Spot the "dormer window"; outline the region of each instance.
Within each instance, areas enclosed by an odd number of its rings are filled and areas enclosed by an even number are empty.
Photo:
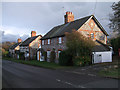
[[[48,44],[50,44],[50,39],[48,39]]]
[[[62,43],[62,37],[59,37],[58,41],[59,39],[59,44]]]

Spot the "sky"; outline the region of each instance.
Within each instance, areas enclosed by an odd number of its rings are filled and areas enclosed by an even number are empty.
[[[113,2],[74,2],[3,2],[2,5],[2,26],[0,26],[0,33],[2,33],[2,42],[7,41],[16,42],[18,38],[20,38],[24,41],[26,39],[31,36],[31,31],[36,31],[37,35],[44,35],[54,27],[64,23],[64,16],[66,11],[70,11],[73,12],[75,20],[87,16],[94,14],[103,27],[107,32],[109,34],[110,34],[110,30],[108,24],[110,23],[109,20],[109,14],[111,14],[113,12],[111,8],[111,6]]]

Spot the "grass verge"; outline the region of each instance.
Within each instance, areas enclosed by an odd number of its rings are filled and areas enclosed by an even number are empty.
[[[72,66],[60,66],[60,65],[53,62],[49,62],[43,61],[42,62],[35,60],[26,61],[24,60],[20,60],[12,58],[8,58],[5,57],[1,59],[4,60],[8,60],[13,61],[19,63],[30,65],[35,66],[43,67],[43,68],[56,69],[63,69],[72,68]]]
[[[99,73],[99,75],[110,78],[113,78],[120,79],[120,68],[106,68],[105,70],[101,70]]]

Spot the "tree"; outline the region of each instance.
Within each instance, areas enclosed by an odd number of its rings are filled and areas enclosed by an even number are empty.
[[[6,51],[6,50],[2,48],[1,50],[2,52],[2,56],[7,56],[8,55],[8,51]]]
[[[0,44],[0,48],[2,46],[1,50],[2,52],[2,56],[8,56],[9,52],[10,45],[11,47],[14,43],[15,45],[15,42],[11,42],[7,41],[6,42],[2,42],[2,44]]]
[[[92,48],[95,44],[93,40],[91,38],[87,38],[87,37],[83,35],[79,32],[75,30],[73,30],[72,33],[66,33],[66,37],[67,41],[66,40],[66,45],[68,48],[69,52],[71,52],[71,55],[75,56],[73,57],[78,56],[84,56],[92,54],[91,53]]]
[[[91,60],[90,55],[91,57],[92,48],[94,47],[95,43],[92,39],[83,35],[79,32],[75,30],[73,30],[72,33],[65,33],[66,37],[66,42],[67,50],[66,50],[63,52],[61,52],[59,61],[60,63],[60,65],[67,65],[69,62],[69,66],[70,65],[82,66],[91,64]],[[66,56],[67,56],[66,59],[65,56]],[[67,58],[68,56],[70,58]],[[62,55],[63,57],[61,57]]]
[[[14,45],[16,43],[14,42],[9,42],[7,41],[2,43],[2,48],[6,50],[7,52],[9,50],[10,46]]]
[[[111,45],[112,45],[113,49],[115,55],[118,55],[118,50],[120,47],[119,43],[120,45],[120,36],[116,38],[112,38],[110,41]]]
[[[111,6],[113,11],[114,11],[113,14],[110,15],[110,19],[109,19],[111,23],[110,22],[109,26],[113,31],[117,31],[120,35],[120,1],[116,3],[111,4],[113,5]]]

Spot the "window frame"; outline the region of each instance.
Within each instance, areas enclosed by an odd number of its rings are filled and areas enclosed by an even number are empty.
[[[58,39],[58,43],[61,44],[62,42],[62,37],[59,37]],[[61,42],[60,43],[60,41],[61,41]]]
[[[52,43],[50,43],[51,41],[51,39],[48,39],[47,42],[48,45]]]
[[[46,44],[45,43],[44,39],[43,41],[42,39],[42,45]]]

